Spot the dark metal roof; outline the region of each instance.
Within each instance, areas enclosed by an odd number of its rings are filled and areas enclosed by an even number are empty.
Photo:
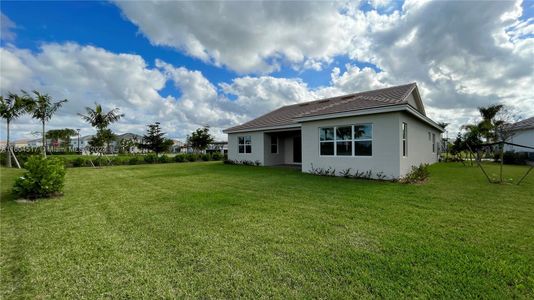
[[[407,98],[416,87],[414,82],[409,84],[345,95],[291,105],[284,106],[243,124],[226,129],[226,132],[261,129],[262,128],[299,126],[295,119],[304,117],[325,115],[343,112],[390,106],[402,104],[408,104]]]

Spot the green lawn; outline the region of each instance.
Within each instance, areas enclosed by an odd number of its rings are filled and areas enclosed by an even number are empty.
[[[521,186],[488,184],[479,169],[458,164],[439,164],[431,167],[431,177],[426,184],[414,185],[313,176],[286,169],[224,165],[220,162],[194,163],[68,169],[64,197],[35,203],[15,203],[8,193],[13,181],[20,171],[1,169],[1,267],[0,298],[180,298],[189,297],[212,298],[367,298],[371,297],[388,298],[534,298],[534,172]],[[525,167],[506,167],[506,176],[516,178],[524,171]]]

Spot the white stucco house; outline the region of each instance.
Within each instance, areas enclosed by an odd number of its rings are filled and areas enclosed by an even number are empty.
[[[409,84],[291,105],[282,107],[243,124],[223,130],[228,134],[228,159],[236,161],[256,161],[265,166],[289,164],[300,165],[303,172],[311,172],[315,169],[334,169],[339,172],[350,168],[354,172],[363,172],[371,170],[373,175],[381,174],[391,179],[402,177],[410,171],[411,167],[423,163],[431,164],[438,161],[439,147],[443,130],[438,124],[426,116],[425,109],[416,84]]]
[[[534,117],[530,117],[530,118],[517,122],[511,125],[509,129],[511,132],[511,138],[507,141],[513,144],[522,145],[530,147],[534,147]],[[524,152],[532,152],[534,153],[533,149],[518,146],[510,145],[505,145],[505,151]]]

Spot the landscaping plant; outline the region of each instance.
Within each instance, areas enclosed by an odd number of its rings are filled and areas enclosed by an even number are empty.
[[[49,158],[39,155],[34,155],[29,158],[24,167],[27,171],[20,177],[16,180],[13,189],[14,194],[19,197],[33,200],[39,198],[45,198],[53,196],[60,195],[64,187],[65,168],[61,160],[56,158]]]

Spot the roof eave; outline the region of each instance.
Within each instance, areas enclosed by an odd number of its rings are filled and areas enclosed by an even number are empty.
[[[408,104],[400,104],[398,105],[393,105],[382,107],[357,110],[339,113],[321,115],[305,117],[297,118],[296,117],[295,121],[300,123],[304,122],[321,120],[328,119],[332,119],[346,117],[358,116],[383,113],[394,112],[406,111],[417,117],[421,120],[435,128],[442,133],[446,131],[435,122],[410,105]]]
[[[272,130],[285,129],[300,128],[302,124],[298,123],[293,124],[277,126],[260,127],[252,128],[246,128],[242,129],[234,130],[231,128],[223,130],[223,133],[229,134],[230,133],[255,132],[253,131],[263,131]]]

